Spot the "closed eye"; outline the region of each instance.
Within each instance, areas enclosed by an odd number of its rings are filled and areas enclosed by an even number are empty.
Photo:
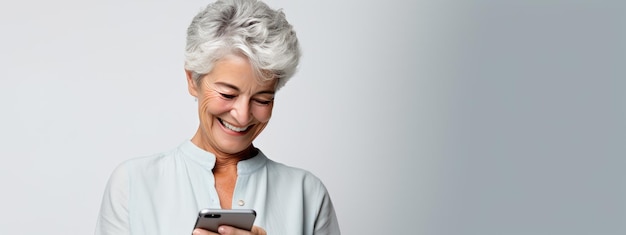
[[[262,105],[268,105],[274,100],[263,100],[255,99],[254,101],[259,104]]]
[[[236,95],[232,95],[223,93],[219,93],[223,98],[228,99],[233,99],[237,96]]]

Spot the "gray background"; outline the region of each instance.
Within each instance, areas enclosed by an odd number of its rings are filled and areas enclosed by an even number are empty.
[[[269,0],[271,7],[283,8],[299,35],[304,53],[299,73],[279,92],[272,122],[256,142],[272,159],[309,170],[320,177],[329,189],[345,234],[626,234],[626,94],[626,6],[618,1],[567,1],[563,0],[493,1],[484,0],[304,1]],[[184,32],[192,17],[207,1],[38,1],[0,2],[0,109],[0,155],[3,161],[0,173],[0,234],[92,234],[106,180],[115,166],[126,159],[169,150],[193,135],[197,124],[195,103],[186,91],[183,64]]]

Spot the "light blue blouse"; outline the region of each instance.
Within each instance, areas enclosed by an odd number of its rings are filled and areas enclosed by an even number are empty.
[[[186,235],[191,234],[199,210],[203,208],[220,208],[220,204],[214,184],[212,169],[215,163],[214,155],[199,148],[190,141],[186,141],[171,151],[147,157],[137,158],[126,161],[116,168],[110,178],[105,191],[96,227],[96,235]],[[340,234],[337,218],[329,195],[323,183],[312,174],[304,170],[291,167],[272,161],[260,151],[258,155],[250,159],[238,162],[238,176],[233,196],[232,209],[241,208],[254,209],[257,213],[255,225],[264,228],[269,235],[309,235]]]

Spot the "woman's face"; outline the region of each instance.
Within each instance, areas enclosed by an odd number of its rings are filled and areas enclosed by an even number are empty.
[[[197,146],[214,153],[236,154],[248,149],[254,140],[266,126],[271,116],[275,91],[276,79],[263,82],[259,81],[247,58],[240,56],[228,56],[216,62],[211,72],[206,75],[196,84],[191,77],[191,73],[187,70],[187,76],[189,91],[198,101],[199,120],[200,124],[198,131],[192,140]]]

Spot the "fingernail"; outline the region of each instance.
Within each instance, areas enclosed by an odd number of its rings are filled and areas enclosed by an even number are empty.
[[[218,232],[221,233],[225,232],[225,228],[222,226],[221,225],[218,229]]]

